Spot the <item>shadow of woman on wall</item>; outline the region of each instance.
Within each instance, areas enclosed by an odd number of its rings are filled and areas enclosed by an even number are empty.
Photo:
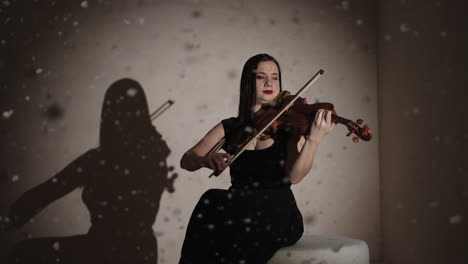
[[[151,123],[146,97],[142,88],[138,82],[128,78],[115,81],[107,91],[103,103],[100,128],[100,146],[84,153],[52,178],[23,194],[9,209],[11,227],[19,228],[44,207],[77,188],[82,188],[82,199],[90,213],[91,226],[87,234],[65,237],[51,237],[23,240],[13,247],[8,258],[8,263],[153,263],[157,263],[157,241],[152,229],[159,208],[161,196],[165,188],[171,191],[175,177],[168,178],[168,167],[165,161],[171,150]]]

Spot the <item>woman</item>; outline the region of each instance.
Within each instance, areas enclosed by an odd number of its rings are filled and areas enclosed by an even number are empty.
[[[14,247],[9,257],[9,263],[157,263],[157,243],[152,228],[157,214],[162,193],[168,185],[166,159],[170,151],[160,135],[152,125],[145,94],[139,83],[131,79],[122,79],[113,83],[107,91],[104,99],[101,116],[99,146],[84,153],[52,178],[23,194],[13,205],[10,210],[10,217],[13,227],[19,228],[44,207],[77,188],[82,188],[82,199],[90,214],[91,226],[87,234],[64,237],[53,237],[24,240]]]
[[[305,136],[290,134],[284,131],[279,132],[274,139],[255,140],[235,162],[231,164],[231,155],[227,153],[215,153],[206,155],[212,147],[224,137],[226,142],[222,149],[230,151],[227,147],[236,137],[236,131],[243,131],[252,125],[252,115],[265,103],[271,102],[281,91],[281,72],[278,62],[272,57],[266,54],[260,54],[250,58],[244,65],[240,87],[240,99],[238,116],[223,120],[213,128],[194,146],[185,153],[181,160],[181,168],[192,171],[205,167],[219,172],[229,165],[232,185],[228,190],[211,189],[204,193],[197,204],[190,218],[181,254],[180,264],[205,263],[234,263],[255,264],[266,263],[279,248],[294,244],[301,236],[303,232],[302,215],[298,209],[290,185],[298,183],[305,177],[312,167],[314,156],[318,146],[326,134],[334,128],[335,124],[331,122],[331,112],[320,109],[316,115],[309,133]]]

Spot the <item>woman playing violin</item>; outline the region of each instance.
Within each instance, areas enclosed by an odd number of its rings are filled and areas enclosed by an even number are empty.
[[[203,194],[192,213],[188,226],[181,254],[180,264],[191,263],[266,263],[279,248],[294,244],[301,236],[303,232],[302,216],[298,208],[290,186],[299,183],[311,170],[316,151],[321,141],[334,127],[331,111],[318,110],[307,134],[302,135],[286,130],[278,131],[274,137],[254,140],[246,146],[246,150],[231,165],[231,155],[229,146],[233,144],[239,133],[252,130],[254,114],[265,104],[273,101],[282,90],[280,67],[276,59],[266,54],[260,54],[250,58],[245,64],[242,73],[240,88],[240,99],[238,116],[225,119],[212,128],[199,142],[185,153],[181,160],[181,167],[189,171],[194,171],[204,167],[216,171],[222,171],[229,165],[232,184],[228,190],[210,189]],[[213,146],[224,138],[225,142],[223,148],[227,153],[208,153]]]

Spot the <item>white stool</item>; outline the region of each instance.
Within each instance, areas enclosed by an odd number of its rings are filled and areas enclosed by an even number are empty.
[[[311,235],[303,235],[303,237],[295,244],[291,246],[282,248],[268,261],[268,264],[369,264],[369,249],[367,245],[364,241],[345,237],[336,236],[330,237]]]

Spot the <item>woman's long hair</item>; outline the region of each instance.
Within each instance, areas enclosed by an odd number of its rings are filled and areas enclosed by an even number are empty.
[[[256,103],[256,76],[258,65],[262,62],[268,61],[272,61],[278,66],[279,75],[280,91],[282,91],[281,79],[281,70],[279,64],[275,58],[267,54],[258,54],[248,59],[244,65],[242,72],[241,80],[240,85],[240,97],[238,113],[239,121],[241,125],[252,125],[252,118],[254,111],[254,107]]]
[[[142,86],[136,81],[128,78],[124,78],[114,82],[107,90],[104,99],[101,116],[100,133],[99,137],[100,141],[100,147],[102,150],[121,151],[125,151],[135,147],[138,148],[140,139],[148,139],[154,129],[151,123],[147,100]]]

